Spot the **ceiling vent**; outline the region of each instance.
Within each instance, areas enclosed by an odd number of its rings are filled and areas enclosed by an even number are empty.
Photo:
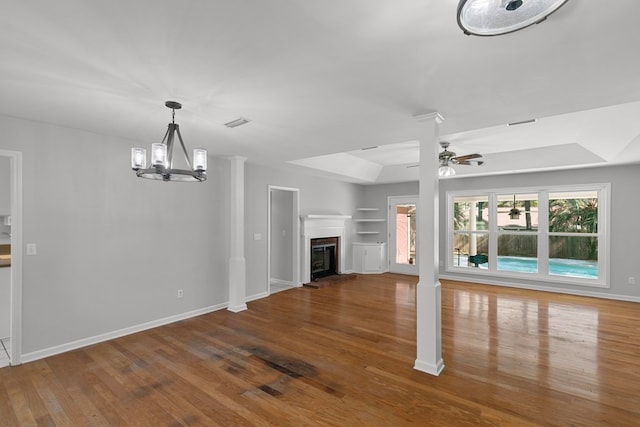
[[[251,121],[245,118],[239,117],[239,118],[226,123],[224,125],[229,128],[233,128],[246,124],[250,122]]]

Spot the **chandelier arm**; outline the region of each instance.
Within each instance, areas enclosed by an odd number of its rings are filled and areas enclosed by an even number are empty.
[[[170,131],[170,126],[168,126],[164,136],[161,142],[162,143],[164,144],[166,141]]]
[[[178,126],[176,126],[176,130],[178,137],[186,162],[189,167],[189,168],[193,170],[193,168],[187,152]]]
[[[171,123],[170,122],[169,127],[167,142],[167,151],[168,165],[168,169],[171,169],[173,166],[173,150],[174,136],[175,132],[177,129],[177,125],[173,124],[175,123]]]

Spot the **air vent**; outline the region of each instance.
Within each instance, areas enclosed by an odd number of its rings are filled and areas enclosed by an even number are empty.
[[[517,122],[508,123],[508,126],[523,125],[521,124],[535,123],[536,121],[536,119],[528,119],[530,120],[526,120]]]
[[[248,119],[240,117],[240,118],[234,120],[226,123],[224,125],[229,128],[233,128],[246,124],[250,122]]]

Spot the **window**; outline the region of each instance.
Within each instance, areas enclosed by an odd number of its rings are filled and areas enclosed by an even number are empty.
[[[463,196],[454,198],[453,203],[453,244],[455,252],[453,260],[453,264],[461,267],[477,266],[487,262],[484,257],[477,255],[486,255],[488,251],[488,233],[489,229],[488,206],[488,198],[485,196]]]
[[[558,187],[543,189],[525,188],[476,192],[448,192],[448,212],[447,271],[515,277],[575,284],[608,287],[608,184],[584,186]]]
[[[497,225],[498,236],[497,241],[497,270],[510,271],[526,273],[538,273],[538,194],[533,194],[497,194],[496,199]]]
[[[554,275],[585,277],[598,277],[598,191],[583,191],[581,192],[555,192],[549,193],[549,274]]]

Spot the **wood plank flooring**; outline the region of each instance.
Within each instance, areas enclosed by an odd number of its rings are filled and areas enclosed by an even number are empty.
[[[407,425],[464,426],[512,425],[577,426],[640,426],[640,304],[443,281],[442,304],[444,373],[437,378],[412,369],[415,357],[415,277],[386,274],[364,276],[321,289],[295,288],[249,303],[249,310],[236,314],[223,310],[16,367],[0,369],[0,426],[194,426],[403,426]]]

